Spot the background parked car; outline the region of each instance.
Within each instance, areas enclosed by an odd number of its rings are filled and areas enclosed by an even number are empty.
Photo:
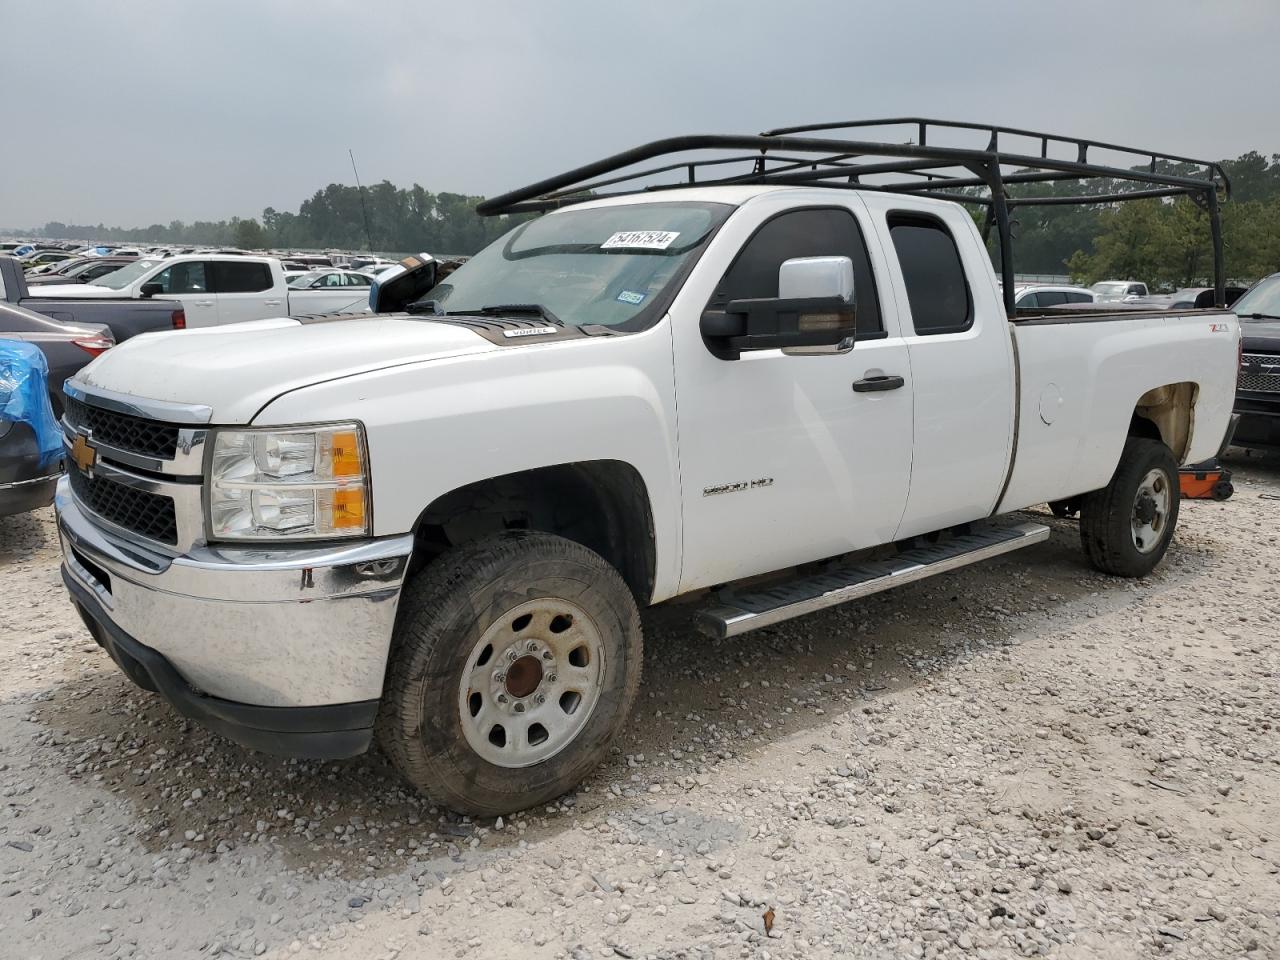
[[[1214,287],[1191,287],[1177,290],[1166,298],[1167,308],[1173,310],[1206,309],[1214,307],[1215,295]],[[1244,293],[1247,288],[1238,286],[1227,286],[1225,290],[1225,303],[1230,308]],[[1153,301],[1160,299],[1153,297]]]
[[[289,281],[289,288],[296,290],[310,290],[361,287],[367,290],[371,284],[371,277],[361,272],[348,270],[313,270],[300,275]]]
[[[73,262],[57,265],[53,271],[35,276],[27,276],[27,287],[66,283],[91,283],[97,279],[115,271],[128,264],[135,261],[129,258],[113,257],[85,257]]]
[[[1096,296],[1091,290],[1081,287],[1045,285],[1027,285],[1015,287],[1015,309],[1052,307],[1075,303],[1096,303]]]
[[[0,340],[0,515],[10,515],[46,506],[53,501],[56,484],[63,470],[64,447],[61,432],[50,403],[48,366],[44,355],[36,345],[14,340]]]
[[[0,339],[28,342],[40,349],[46,359],[51,403],[56,415],[60,416],[65,404],[63,384],[91,360],[116,343],[111,330],[103,324],[80,324],[63,322],[11,304],[0,303]]]
[[[1090,289],[1096,296],[1096,302],[1107,303],[1147,298],[1149,294],[1146,284],[1142,282],[1109,280],[1093,284]]]
[[[1232,443],[1236,446],[1263,451],[1280,451],[1280,272],[1260,280],[1235,302],[1232,308],[1241,320],[1242,354],[1236,394],[1235,409],[1238,419]]]

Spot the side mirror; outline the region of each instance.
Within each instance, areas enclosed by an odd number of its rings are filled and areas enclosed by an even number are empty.
[[[855,293],[852,261],[847,257],[812,257],[786,260],[779,269],[779,297],[729,301],[723,311],[709,309],[701,317],[700,330],[711,352],[720,359],[738,359],[743,350],[781,349],[788,355],[822,355],[846,352],[853,348],[856,329]]]
[[[142,298],[149,298],[161,294],[165,292],[163,284],[156,282],[149,282],[142,285],[139,292]]]

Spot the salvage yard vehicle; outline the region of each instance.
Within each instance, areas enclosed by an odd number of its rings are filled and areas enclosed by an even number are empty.
[[[1242,359],[1237,388],[1235,408],[1238,419],[1232,439],[1234,446],[1265,452],[1280,451],[1280,272],[1262,279],[1236,301],[1232,308],[1241,320],[1242,338]]]
[[[0,256],[0,301],[40,314],[60,323],[76,325],[106,325],[117,344],[140,333],[185,329],[186,315],[181,303],[159,300],[81,298],[75,295],[87,286],[73,283],[58,286],[69,293],[57,297],[34,295],[36,291],[48,291],[52,286],[29,287],[18,262],[10,257]]]
[[[0,516],[9,516],[46,506],[53,500],[57,482],[62,473],[64,450],[60,431],[49,401],[48,366],[44,355],[36,344],[0,337]]]
[[[345,287],[298,290],[290,288],[278,258],[233,254],[197,254],[160,259],[142,258],[89,284],[48,285],[30,289],[32,298],[125,299],[139,300],[156,298],[180,303],[186,315],[186,327],[204,327],[282,316],[364,310],[369,290]]]
[[[690,136],[649,144],[480,204],[481,214],[538,212],[429,289],[405,291],[408,312],[352,318],[275,319],[224,330],[144,337],[108,352],[73,379],[64,427],[71,466],[57,496],[65,584],[91,633],[130,677],[191,717],[243,744],[280,755],[334,759],[364,752],[375,735],[405,778],[437,801],[466,813],[492,815],[535,806],[568,791],[594,768],[621,730],[640,683],[641,607],[684,595],[701,598],[700,627],[725,638],[1031,545],[1049,536],[1046,525],[1005,516],[1048,500],[1060,514],[1078,513],[1084,555],[1099,571],[1145,576],[1165,555],[1178,520],[1178,465],[1211,457],[1228,427],[1240,332],[1231,312],[1015,308],[1009,207],[1039,200],[1007,197],[1005,183],[1113,178],[1145,189],[1078,197],[1084,203],[1187,193],[1209,210],[1221,293],[1219,199],[1230,187],[1217,165],[1025,131],[913,120],[783,130],[757,136]],[[1001,289],[981,231],[958,201],[980,205],[999,242]],[[938,146],[975,128],[988,148]],[[859,140],[856,132],[907,122],[912,129]],[[419,257],[385,285],[411,287]]]
[[[115,342],[109,328],[101,324],[73,324],[53,319],[23,308],[0,302],[0,339],[22,341],[33,344],[44,354],[47,366],[47,375],[51,406],[56,415],[60,416],[65,404],[63,384],[95,357],[113,346]]]

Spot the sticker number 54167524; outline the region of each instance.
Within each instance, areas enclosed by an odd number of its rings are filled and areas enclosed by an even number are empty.
[[[601,244],[601,249],[650,249],[663,250],[669,247],[679,236],[679,232],[661,231],[624,231],[615,233]]]

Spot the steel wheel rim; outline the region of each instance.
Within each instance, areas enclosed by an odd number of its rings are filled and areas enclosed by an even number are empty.
[[[1149,553],[1155,550],[1163,539],[1167,530],[1171,505],[1171,484],[1165,472],[1155,467],[1144,476],[1135,495],[1131,517],[1131,535],[1135,548],[1141,553]]]
[[[591,617],[578,604],[558,598],[540,598],[521,603],[494,620],[470,651],[459,685],[458,708],[465,741],[483,760],[503,768],[522,768],[546,761],[570,745],[583,730],[596,708],[603,686],[605,655],[602,633]]]

